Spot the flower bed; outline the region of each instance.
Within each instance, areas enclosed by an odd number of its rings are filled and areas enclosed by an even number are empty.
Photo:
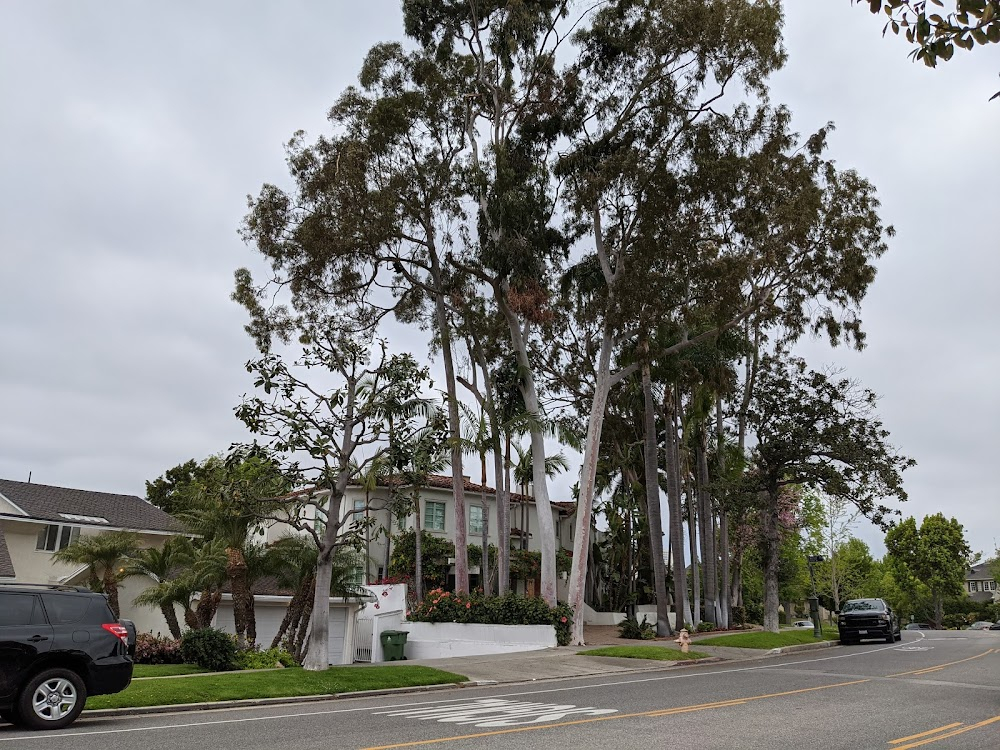
[[[427,594],[424,600],[407,612],[407,619],[413,622],[478,624],[487,625],[550,625],[554,627],[558,645],[569,644],[572,622],[572,611],[565,603],[550,608],[541,598],[529,598],[511,594],[500,596],[485,596],[481,594],[461,595],[435,588]]]

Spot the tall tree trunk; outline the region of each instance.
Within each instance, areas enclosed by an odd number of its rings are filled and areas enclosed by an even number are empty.
[[[519,387],[527,414],[531,417],[530,430],[533,492],[539,527],[539,544],[541,556],[541,597],[550,606],[556,606],[556,568],[555,535],[547,483],[545,450],[541,408],[533,373],[527,351],[525,333],[517,316],[505,298],[500,296],[497,302],[508,323],[513,347],[521,370]],[[504,293],[510,293],[505,287]]]
[[[247,565],[242,550],[236,547],[227,547],[225,551],[227,558],[226,573],[230,581],[233,604],[234,627],[237,638],[237,643],[241,646],[247,642],[252,608],[250,589],[247,576]]]
[[[704,591],[705,619],[714,625],[718,624],[721,618],[718,597],[718,578],[716,540],[714,524],[715,515],[710,494],[707,443],[707,425],[702,425],[699,431],[699,440],[697,448],[697,489],[703,569]]]
[[[222,596],[221,590],[214,587],[210,587],[206,590],[201,592],[198,604],[196,608],[196,614],[199,628],[206,628],[211,627],[213,621]]]
[[[311,622],[315,599],[315,588],[311,596],[307,598],[303,610],[299,616],[299,620],[294,635],[292,644],[294,649],[293,653],[298,663],[303,664],[310,643],[310,637],[309,626]]]
[[[676,419],[677,413],[676,393],[668,389],[664,399],[664,412],[666,416],[665,432],[667,489],[668,498],[670,545],[672,554],[675,618],[678,629],[693,621],[687,591],[687,572],[685,563],[681,499],[680,460]]]
[[[387,521],[386,534],[385,549],[382,569],[383,573],[382,577],[383,579],[389,575],[389,570],[391,559],[391,548],[392,534],[393,514],[390,502],[386,507],[387,513]]]
[[[494,419],[491,429],[493,433],[493,447],[498,530],[497,590],[499,595],[507,593],[509,589],[510,575],[510,495],[504,474],[502,448],[501,450],[499,428]]]
[[[422,601],[424,596],[422,557],[422,535],[421,520],[420,497],[419,493],[415,491],[413,500],[415,517],[415,535],[414,544],[415,558],[414,581],[414,592],[415,598],[418,603]]]
[[[767,505],[763,513],[764,549],[764,631],[779,633],[779,574],[781,533],[779,519],[778,493],[775,489],[766,494]]]
[[[312,597],[314,592],[315,574],[311,572],[302,579],[287,607],[286,613],[270,646],[273,649],[278,647],[290,628],[294,631],[297,627],[301,619],[302,613],[308,599]]]
[[[669,623],[665,565],[663,550],[663,528],[658,477],[659,456],[650,368],[648,362],[642,366],[642,383],[644,402],[644,434],[643,453],[646,499],[646,509],[648,521],[651,561],[653,572],[657,612],[656,633],[660,636],[670,635],[672,631]]]
[[[102,587],[104,592],[108,599],[109,606],[116,620],[120,618],[120,610],[118,590],[118,583],[113,566],[109,566],[104,569]]]
[[[482,526],[481,530],[482,550],[480,570],[480,579],[481,587],[485,595],[491,595],[491,589],[489,579],[489,509],[486,497],[485,488],[487,479],[486,454],[481,453],[481,488]]]
[[[172,638],[177,639],[181,638],[181,631],[174,604],[174,602],[165,602],[160,605],[161,612],[167,624],[167,626]]]
[[[691,567],[692,597],[693,601],[691,625],[696,628],[701,622],[702,603],[701,594],[701,568],[699,560],[697,533],[698,518],[694,490],[690,482],[685,482],[687,488],[686,492],[688,516],[688,540],[691,553]]]
[[[601,435],[608,396],[611,386],[610,361],[613,338],[608,322],[605,328],[598,359],[594,396],[589,418],[581,472],[572,568],[569,584],[568,599],[574,618],[571,639],[572,645],[583,645],[583,612],[587,557],[589,545]]]
[[[732,618],[731,611],[732,605],[730,585],[730,563],[731,557],[728,510],[725,504],[719,502],[719,541],[721,564],[719,589],[721,593],[720,601],[721,627],[729,629],[732,625]],[[716,429],[717,459],[718,473],[720,481],[726,477],[726,467],[725,434],[723,416],[723,403],[720,395],[716,400]]]

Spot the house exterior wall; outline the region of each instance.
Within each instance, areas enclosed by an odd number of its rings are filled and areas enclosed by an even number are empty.
[[[71,583],[75,585],[87,585],[86,574],[80,572],[81,566],[64,563],[53,560],[53,552],[36,550],[38,534],[47,524],[40,522],[17,521],[6,519],[1,522],[16,575],[10,582],[19,583]],[[142,577],[125,580],[119,585],[119,600],[122,618],[133,620],[139,632],[169,633],[164,616],[158,609],[136,606],[132,603],[134,598],[152,583],[151,579]],[[168,535],[139,533],[140,545],[144,547],[161,547]],[[80,526],[80,536],[93,536],[105,530],[99,527]]]
[[[415,528],[416,516],[412,513],[405,518],[401,527],[398,517],[393,516],[390,525],[388,505],[388,490],[381,487],[367,494],[359,487],[350,487],[344,498],[341,515],[344,520],[354,515],[361,524],[366,514],[375,520],[365,542],[368,564],[364,583],[375,583],[384,572],[387,542],[386,529],[392,535]],[[420,490],[421,525],[428,534],[455,542],[455,504],[453,492],[449,489],[431,487]],[[466,491],[467,544],[481,545],[482,533],[471,531],[471,507],[486,505],[488,517],[488,543],[498,545],[496,502],[494,495]],[[523,528],[529,532],[527,550],[540,551],[539,528],[537,507],[533,502],[521,503],[515,500],[511,503],[511,528]],[[553,525],[556,530],[557,547],[572,550],[573,520],[562,515],[553,507]],[[427,503],[444,503],[444,530],[427,528]],[[266,529],[265,538],[269,544],[286,535],[300,533],[285,523],[275,522]],[[310,507],[303,516],[312,522],[315,515]],[[368,509],[355,512],[355,503],[362,507],[367,503]],[[512,541],[515,546],[519,544],[520,538],[512,535]]]

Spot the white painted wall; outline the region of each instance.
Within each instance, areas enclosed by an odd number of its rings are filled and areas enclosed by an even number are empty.
[[[616,626],[626,619],[626,614],[622,612],[597,612],[588,605],[584,603],[584,624],[590,625]],[[645,615],[648,623],[655,627],[657,616],[657,609],[655,604],[648,605],[637,605],[636,610],[636,620],[641,623]],[[676,627],[675,620],[675,613],[671,611],[668,614],[668,619],[672,627]]]
[[[557,647],[555,628],[550,625],[502,625],[447,623],[404,622],[398,629],[409,632],[404,653],[408,659],[428,659],[503,653],[526,652]]]
[[[354,656],[353,630],[358,606],[356,602],[332,598],[330,602],[328,651],[330,664],[353,664]],[[257,642],[262,648],[268,648],[279,628],[291,598],[286,596],[255,596],[255,606]],[[235,633],[232,598],[230,594],[224,594],[212,626],[229,633]]]

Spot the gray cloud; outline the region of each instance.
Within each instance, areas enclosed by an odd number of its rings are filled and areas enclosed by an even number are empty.
[[[325,113],[337,94],[352,81],[369,45],[401,36],[396,0],[361,3],[137,3],[10,0],[0,5],[0,141],[0,263],[0,476],[100,490],[143,493],[143,482],[183,459],[203,457],[247,436],[230,411],[251,384],[242,364],[254,354],[239,309],[228,300],[234,267],[259,263],[236,235],[247,194],[286,176],[281,145],[300,127],[315,135],[325,129]],[[774,78],[773,100],[788,104],[803,135],[835,120],[830,149],[842,167],[855,168],[878,186],[885,220],[898,229],[864,310],[869,348],[859,355],[807,341],[801,350],[816,365],[833,362],[883,396],[879,409],[897,445],[921,463],[907,478],[907,515],[945,511],[965,524],[974,548],[992,550],[999,506],[993,468],[1000,400],[992,383],[999,368],[995,279],[1000,270],[994,180],[1000,169],[1000,103],[986,101],[1000,85],[994,50],[961,56],[936,71],[908,62],[906,44],[881,36],[881,22],[847,0],[807,3],[787,2],[788,67]],[[881,534],[862,528],[865,538],[877,545]],[[390,332],[395,348],[404,345],[397,327]],[[558,481],[565,494],[572,477]]]

